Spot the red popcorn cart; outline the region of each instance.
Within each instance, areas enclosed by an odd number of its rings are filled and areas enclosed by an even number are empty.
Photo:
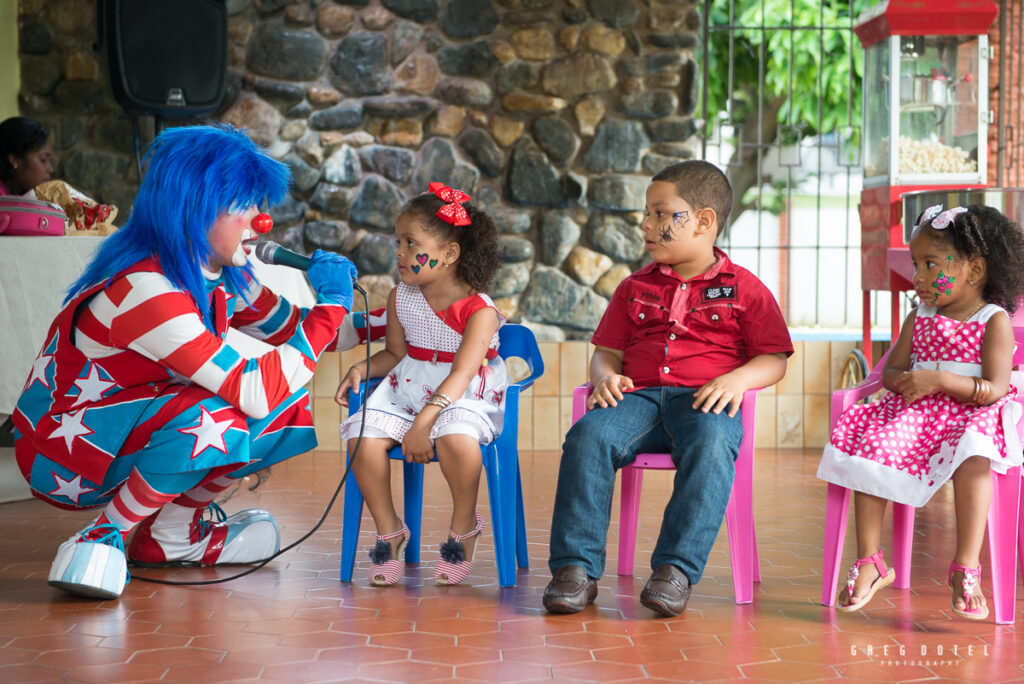
[[[871,290],[891,291],[893,340],[897,336],[901,319],[899,304],[900,292],[912,289],[912,267],[907,246],[909,236],[904,228],[903,195],[911,192],[985,188],[987,184],[987,128],[991,120],[988,105],[988,67],[990,55],[987,32],[998,12],[994,0],[888,0],[862,13],[853,29],[864,48],[863,102],[864,180],[860,206],[862,241],[863,336],[866,361],[871,366]]]

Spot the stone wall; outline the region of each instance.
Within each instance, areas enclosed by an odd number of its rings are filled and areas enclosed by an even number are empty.
[[[545,339],[583,338],[595,327],[617,282],[643,263],[646,253],[637,229],[647,180],[654,171],[694,153],[697,37],[701,18],[692,0],[227,0],[229,57],[226,94],[216,118],[247,128],[251,136],[292,168],[294,183],[290,198],[274,211],[276,240],[302,252],[324,247],[352,257],[378,303],[393,281],[394,255],[389,238],[399,206],[435,179],[463,189],[495,216],[502,229],[502,267],[490,292],[513,319],[532,322]],[[94,3],[81,0],[19,0],[22,113],[42,119],[53,130],[61,177],[101,200],[118,204],[126,217],[137,183],[131,125],[111,97],[102,56],[92,49],[97,37]]]

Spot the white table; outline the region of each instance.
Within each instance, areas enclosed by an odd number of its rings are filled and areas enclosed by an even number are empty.
[[[12,412],[24,382],[52,321],[59,310],[68,286],[80,276],[103,237],[22,237],[2,236],[0,240],[0,413],[8,414]],[[260,281],[295,304],[308,307],[315,303],[315,298],[302,272],[285,267],[266,265],[253,259],[253,267]],[[231,342],[246,356],[258,356],[270,348],[266,345],[230,329]]]

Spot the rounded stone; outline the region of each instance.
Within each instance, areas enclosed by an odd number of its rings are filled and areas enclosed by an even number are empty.
[[[524,90],[536,87],[540,79],[540,67],[536,64],[523,61],[513,61],[506,64],[499,69],[496,79],[496,87],[499,93],[503,94],[517,90]]]
[[[438,8],[438,4],[436,0],[382,0],[382,4],[389,10],[400,17],[421,23],[425,23],[431,21],[437,14]]]
[[[590,93],[604,92],[614,87],[617,82],[614,70],[606,57],[590,52],[580,52],[550,62],[543,71],[542,86],[546,93],[562,97],[573,97]]]
[[[357,193],[349,212],[349,219],[351,223],[358,224],[379,232],[392,232],[401,207],[406,200],[400,189],[381,176],[369,175]]]
[[[592,174],[599,174],[611,172],[634,172],[638,170],[642,155],[650,143],[640,123],[635,121],[613,118],[609,118],[602,121],[589,148],[583,157],[583,167]]]
[[[563,206],[567,201],[565,190],[557,171],[550,163],[540,148],[530,138],[521,138],[512,149],[507,178],[509,199],[518,204],[531,205]]]
[[[530,280],[530,272],[528,267],[521,263],[504,263],[499,269],[488,290],[488,294],[493,298],[507,297],[521,293],[525,290]]]
[[[500,64],[489,43],[482,41],[477,41],[466,44],[446,46],[440,49],[437,55],[437,62],[442,72],[455,76],[484,77],[497,68]]]
[[[509,41],[520,57],[527,60],[544,61],[550,60],[555,55],[555,40],[551,31],[545,28],[528,28],[518,30],[510,36]]]
[[[625,39],[620,33],[609,27],[599,24],[594,24],[585,28],[582,35],[582,42],[584,47],[590,50],[613,57],[619,55],[625,48]]]
[[[535,269],[528,286],[520,300],[520,309],[524,318],[536,321],[579,330],[593,330],[597,325],[607,306],[607,301],[588,288],[577,284],[568,276],[555,269],[541,266]]]
[[[587,6],[591,15],[597,20],[612,27],[623,27],[635,25],[640,18],[640,9],[634,0],[587,0]]]
[[[612,211],[619,211],[628,212],[640,210],[645,205],[645,192],[650,180],[645,176],[638,176],[614,175],[610,174],[594,178],[590,181],[587,193],[588,200],[595,207]]]
[[[315,112],[310,115],[309,120],[310,127],[317,130],[333,130],[357,128],[363,124],[363,112],[361,103],[346,103],[328,109]]]
[[[268,209],[267,213],[272,217],[275,227],[284,227],[295,223],[304,215],[304,207],[302,203],[289,193],[281,203]]]
[[[62,169],[63,179],[73,186],[80,188],[99,188],[121,184],[129,166],[129,160],[127,156],[90,148],[78,149],[70,154],[63,164]]]
[[[283,162],[288,165],[291,171],[293,180],[293,187],[301,192],[305,192],[311,189],[316,185],[320,178],[320,170],[312,167],[297,154],[291,153],[284,157]]]
[[[447,102],[472,107],[486,107],[493,101],[493,92],[488,84],[479,80],[463,78],[445,78],[440,80],[435,91],[437,97]]]
[[[18,49],[20,53],[30,55],[44,55],[50,53],[54,46],[51,32],[45,23],[36,15],[19,18],[18,35]]]
[[[339,251],[351,232],[350,228],[345,223],[338,221],[307,221],[303,227],[303,236],[305,240],[317,248],[335,251]]]
[[[396,21],[392,29],[391,38],[392,64],[397,64],[409,57],[422,40],[424,36],[424,27],[412,21],[401,19]]]
[[[310,32],[267,24],[263,24],[256,31],[249,44],[246,61],[248,70],[267,77],[295,81],[306,81],[315,79],[320,73],[327,47],[320,38]]]
[[[645,244],[641,233],[635,223],[620,215],[601,213],[595,213],[590,218],[587,228],[589,242],[598,250],[619,262],[633,262],[640,258],[645,252]]]
[[[326,160],[323,166],[323,177],[326,181],[340,185],[353,186],[358,184],[362,175],[359,157],[353,148],[348,145],[343,144]]]
[[[573,247],[578,243],[581,233],[580,226],[571,218],[562,212],[545,212],[542,219],[540,233],[541,261],[548,266],[559,266],[565,259]]]
[[[678,103],[675,94],[668,90],[648,90],[624,96],[619,100],[619,111],[628,117],[649,119],[668,116],[674,113]]]
[[[346,215],[352,199],[352,193],[348,189],[332,183],[322,181],[318,185],[309,199],[309,205],[325,215],[340,217]]]
[[[361,274],[385,274],[394,271],[397,266],[394,245],[388,236],[376,234],[370,234],[365,237],[356,248],[352,255],[352,259]]]
[[[565,263],[565,270],[579,282],[585,285],[592,286],[612,266],[613,262],[608,256],[578,245],[570,251]]]
[[[563,119],[558,117],[543,117],[534,121],[532,128],[533,137],[537,143],[553,162],[560,164],[566,163],[575,153],[579,146],[579,141],[574,132],[571,125]]]
[[[622,281],[632,273],[628,266],[621,264],[615,264],[602,276],[598,280],[594,286],[594,290],[602,296],[609,298],[613,295],[615,290]]]
[[[279,131],[285,119],[278,110],[254,94],[245,93],[221,116],[222,121],[232,124],[237,128],[244,129],[247,135],[261,145],[268,146],[277,140]]]
[[[499,24],[499,18],[495,7],[491,0],[449,0],[441,10],[438,21],[442,31],[451,38],[460,39],[470,39],[487,35],[495,31]]]
[[[490,136],[483,130],[476,128],[470,128],[459,140],[459,145],[469,156],[483,173],[491,177],[498,177],[504,169],[505,161],[505,156],[503,152]]]
[[[398,147],[383,145],[372,144],[362,147],[359,151],[359,156],[363,164],[372,171],[382,175],[392,181],[399,183],[406,183],[410,178],[415,157],[412,151]]]
[[[341,40],[335,53],[330,62],[332,74],[331,79],[333,85],[342,91],[357,95],[375,95],[385,93],[391,87],[390,57],[388,51],[387,38],[384,34],[368,32],[359,32],[347,36]]]
[[[499,239],[498,253],[502,261],[508,263],[515,263],[528,261],[532,259],[534,255],[534,248],[532,242],[524,238],[516,237],[504,236]]]

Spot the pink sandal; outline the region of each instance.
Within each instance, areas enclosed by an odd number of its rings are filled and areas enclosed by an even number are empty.
[[[476,525],[472,530],[462,535],[456,534],[453,530],[449,530],[449,539],[441,545],[439,558],[434,571],[434,579],[437,584],[446,585],[452,585],[459,584],[466,580],[473,568],[475,554],[479,545],[479,538],[474,546],[473,552],[467,559],[464,545],[462,541],[481,534],[484,526],[484,519],[480,511],[475,511]]]
[[[847,593],[848,601],[853,595],[855,583],[859,575],[861,565],[874,564],[880,576],[870,585],[865,596],[855,603],[837,604],[835,609],[840,612],[851,612],[859,610],[871,600],[877,591],[892,584],[895,578],[895,570],[886,567],[883,557],[883,550],[879,549],[876,553],[871,556],[857,559],[849,569],[847,577]]]
[[[967,608],[976,591],[981,594],[980,584],[982,569],[980,564],[975,568],[971,568],[954,562],[950,563],[948,575],[948,586],[953,587],[953,576],[955,572],[961,572],[963,576],[961,584],[962,594],[966,609],[958,609],[955,604],[955,598],[952,599],[951,608],[954,614],[969,620],[985,620],[989,615],[989,610],[986,604],[974,609]]]
[[[369,553],[372,563],[369,570],[369,581],[372,586],[387,586],[392,585],[403,579],[405,571],[405,563],[403,557],[405,548],[411,535],[408,528],[403,522],[401,530],[385,535],[376,535],[375,547]],[[401,536],[402,540],[397,546],[393,547],[391,540]]]

